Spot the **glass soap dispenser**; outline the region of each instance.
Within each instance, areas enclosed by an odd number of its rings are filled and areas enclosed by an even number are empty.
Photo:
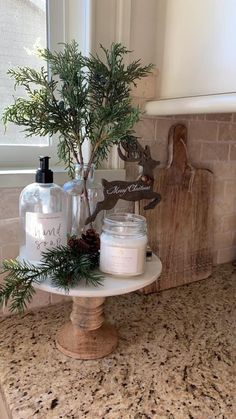
[[[39,157],[40,167],[36,173],[36,182],[25,187],[21,193],[20,197],[19,206],[20,226],[21,230],[20,241],[20,250],[19,259],[35,263],[40,262],[42,252],[60,245],[66,245],[67,241],[67,196],[61,187],[53,183],[53,173],[49,168],[49,157]]]

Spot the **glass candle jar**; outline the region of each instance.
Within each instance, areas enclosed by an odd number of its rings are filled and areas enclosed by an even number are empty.
[[[134,276],[142,274],[145,270],[147,235],[146,219],[142,216],[126,213],[117,213],[106,217],[103,222],[103,225],[101,237],[100,260],[100,269],[102,272],[118,276]]]

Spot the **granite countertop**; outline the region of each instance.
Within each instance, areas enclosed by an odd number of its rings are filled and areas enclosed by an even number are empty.
[[[123,419],[155,418],[160,419],[236,419],[233,396],[236,392],[235,373],[235,364],[233,360],[233,351],[236,346],[235,321],[236,272],[231,263],[216,268],[213,276],[206,280],[148,296],[137,294],[108,298],[106,306],[107,318],[116,324],[120,336],[119,345],[115,352],[103,359],[94,361],[83,361],[71,359],[58,352],[55,346],[55,334],[58,329],[69,316],[71,304],[65,303],[29,313],[22,318],[15,316],[1,320],[0,365],[0,377],[1,387],[9,410],[13,419],[84,419]]]

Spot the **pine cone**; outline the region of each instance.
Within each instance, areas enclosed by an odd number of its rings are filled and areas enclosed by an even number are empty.
[[[68,245],[74,252],[78,254],[91,253],[96,253],[99,251],[100,247],[100,239],[99,235],[96,231],[92,229],[88,229],[82,236],[81,238],[77,238],[76,236],[71,236],[68,241]]]
[[[94,253],[98,252],[100,248],[100,238],[98,233],[93,229],[88,229],[82,236],[81,241],[83,241],[89,248],[89,252]]]
[[[67,243],[70,248],[75,249],[78,247],[78,240],[76,236],[71,236],[68,240],[68,242]]]
[[[84,253],[88,253],[90,252],[90,248],[88,244],[82,239],[80,238],[75,237],[77,236],[72,236],[68,241],[68,245],[72,250],[74,252],[78,254],[79,255]]]

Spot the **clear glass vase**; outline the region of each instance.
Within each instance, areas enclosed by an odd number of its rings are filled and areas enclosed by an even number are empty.
[[[68,194],[68,234],[79,236],[89,228],[94,228],[99,233],[101,232],[103,213],[99,213],[92,225],[90,224],[85,225],[86,220],[89,215],[92,214],[98,201],[103,200],[103,190],[102,185],[94,181],[94,166],[91,167],[89,173],[87,180],[83,179],[87,169],[87,165],[75,164],[75,178],[64,185],[63,188]]]

